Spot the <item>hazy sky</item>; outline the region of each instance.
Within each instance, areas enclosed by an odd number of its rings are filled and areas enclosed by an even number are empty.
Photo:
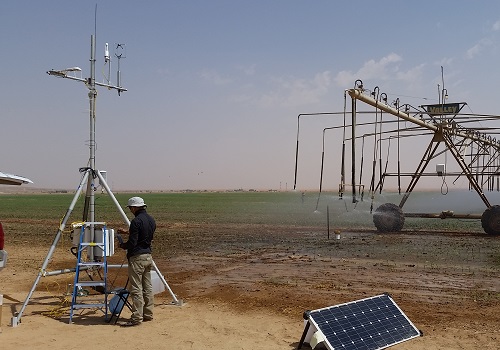
[[[111,78],[115,82],[117,62],[113,54],[116,43],[124,44],[126,57],[120,61],[122,85],[129,90],[120,95],[99,87],[96,108],[96,168],[108,172],[108,181],[113,189],[289,189],[293,187],[298,114],[343,111],[343,90],[353,87],[355,79],[361,79],[367,87],[379,86],[390,98],[413,104],[437,103],[437,84],[441,84],[442,65],[450,101],[466,101],[474,112],[497,113],[500,75],[500,1],[384,1],[207,0],[191,1],[44,1],[2,0],[0,4],[0,33],[2,73],[0,88],[1,123],[0,130],[0,171],[29,177],[40,188],[76,188],[80,179],[79,168],[86,166],[89,158],[89,111],[88,90],[83,83],[47,76],[46,70],[80,66],[84,79],[90,75],[90,38],[94,31],[94,10],[97,2],[97,24],[96,75],[98,81],[104,82],[104,45],[108,41],[112,57]],[[301,119],[298,189],[316,189],[319,181],[323,128],[339,124],[339,117],[310,117]],[[335,189],[338,183],[339,142],[327,152],[329,172],[324,185]],[[406,158],[419,157],[425,149],[414,147]]]

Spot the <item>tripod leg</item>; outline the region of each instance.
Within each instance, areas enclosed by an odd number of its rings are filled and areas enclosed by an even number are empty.
[[[182,306],[183,303],[182,300],[177,299],[176,295],[175,295],[166,281],[164,277],[159,270],[153,259],[152,264],[154,269],[157,273],[160,279],[174,300],[174,304],[180,306]]]
[[[89,170],[84,175],[78,187],[74,197],[62,221],[55,237],[47,255],[37,276],[32,287],[21,308],[16,317],[13,318],[12,325],[13,326],[17,325],[17,323],[20,323],[22,315],[39,282],[41,277],[45,276],[45,271],[54,252],[57,244],[61,236],[67,222],[74,208],[79,196],[82,191],[83,186],[87,180],[89,175]]]
[[[130,225],[130,221],[112,192],[102,174],[98,171],[96,171],[96,175],[98,176],[100,183],[106,190],[106,191],[113,201],[118,210],[125,222],[128,226]]]
[[[101,173],[98,170],[96,173],[100,181],[101,185],[103,185],[106,190],[108,194],[112,199],[127,225],[130,226],[130,222],[128,218],[119,203],[110,189]],[[153,269],[157,272],[160,279],[173,298],[176,305],[182,305],[182,301],[178,300],[166,281],[163,275],[162,275],[154,261],[153,262]]]

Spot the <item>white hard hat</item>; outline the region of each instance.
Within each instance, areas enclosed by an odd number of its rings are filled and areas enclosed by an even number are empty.
[[[128,201],[127,207],[145,207],[147,206],[144,202],[143,198],[139,197],[133,197],[128,200]]]

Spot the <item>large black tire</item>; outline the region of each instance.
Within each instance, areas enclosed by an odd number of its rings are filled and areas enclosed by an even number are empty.
[[[405,218],[402,210],[396,205],[392,203],[386,203],[379,206],[375,211],[373,215],[373,221],[376,227],[379,232],[397,232],[401,231],[404,225]]]
[[[484,211],[481,218],[481,222],[483,229],[487,234],[494,235],[500,235],[500,205],[494,205]]]

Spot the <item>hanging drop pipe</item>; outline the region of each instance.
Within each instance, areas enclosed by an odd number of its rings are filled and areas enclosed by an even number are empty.
[[[482,159],[481,176],[481,182],[479,183],[483,184],[481,186],[485,183],[484,177],[485,177],[483,169],[485,169],[486,165],[486,156],[485,152],[483,152]]]
[[[350,125],[339,125],[341,126],[329,127],[323,129],[323,152],[324,150],[325,134],[326,130],[332,130],[342,128],[344,132],[341,157],[342,158],[341,175],[341,183],[340,187],[342,191],[338,190],[342,193],[338,196],[342,198],[343,190],[345,190],[345,163],[346,145],[344,141],[352,139],[345,137],[345,129],[352,126]],[[367,123],[360,123],[356,126],[362,126],[375,124],[372,122]],[[359,137],[363,137],[363,146],[364,144],[364,137],[373,135],[371,134],[365,134]],[[384,123],[393,123],[393,121],[387,121]],[[365,112],[358,112],[355,114],[363,113],[367,113]],[[387,133],[394,132],[392,131],[387,131]],[[362,177],[360,173],[360,182]],[[411,127],[408,131],[412,131]]]
[[[474,147],[474,143],[471,143],[470,148],[470,158],[471,162],[469,166],[471,167],[472,170],[474,159],[473,149]],[[470,191],[472,187],[471,186],[470,182],[469,181],[468,186],[469,191]]]
[[[323,143],[322,148],[321,163],[320,176],[319,191],[316,206],[315,210],[318,210],[319,202],[322,190],[323,173],[324,167],[324,151],[325,145],[324,147],[325,141],[325,128],[323,131]]]
[[[398,166],[397,164],[398,169],[397,170],[398,174],[397,178],[398,186],[398,194],[401,194],[401,176],[400,157],[400,122],[401,122],[400,118],[398,118],[397,131],[397,158]],[[399,98],[397,98],[396,101],[396,107],[399,113],[400,108],[399,103]]]
[[[381,184],[383,180],[382,181],[383,176],[382,169],[383,165],[382,164],[382,157],[383,156],[379,155],[379,159],[378,163],[379,167],[379,183]],[[382,186],[379,186],[379,193],[383,192],[382,191]],[[377,146],[379,147],[380,153],[382,149],[382,145]],[[380,138],[379,139],[380,141]]]
[[[360,168],[359,183],[360,185],[363,183],[362,180],[363,171],[364,159],[364,147],[365,137],[363,134],[362,138],[361,157]],[[363,186],[363,191],[361,194],[361,201],[363,201],[364,193],[364,188]],[[361,188],[360,189],[361,191]]]
[[[496,184],[497,192],[500,191],[500,176],[497,175],[496,178]],[[497,161],[497,169],[500,169],[500,158],[498,158]]]
[[[476,182],[479,182],[480,175],[479,174],[480,161],[481,155],[481,150],[479,145],[479,143],[477,147],[476,160]]]
[[[500,186],[499,177],[500,176],[496,175],[496,188],[497,192],[500,191]],[[496,168],[499,169],[500,169],[500,158],[497,158],[497,163]]]
[[[370,192],[372,196],[372,200],[374,198],[375,186],[376,161],[378,143],[377,142],[377,137],[378,115],[378,109],[376,105],[375,107],[375,115],[374,130],[373,134],[374,138],[373,145],[373,151],[372,170],[372,174],[370,188]],[[374,98],[376,102],[377,106],[378,104],[378,98],[379,90],[380,90],[378,86],[376,86],[371,94]]]
[[[345,146],[346,146],[344,141],[342,144],[341,164],[341,182],[339,188],[342,194],[338,197],[343,198],[343,194],[345,189]]]
[[[385,166],[384,170],[384,174],[388,173],[387,172],[388,165],[390,152],[390,143],[392,136],[388,139],[387,153]],[[384,184],[384,178],[386,177],[381,176],[380,183],[381,181],[380,190],[381,192]]]
[[[352,136],[351,142],[352,146],[351,153],[352,151],[351,169],[352,192],[352,203],[356,203],[357,202],[356,197],[356,170],[355,172],[356,157],[355,138],[356,132],[355,134],[356,126],[356,99],[352,98],[352,120],[351,122],[352,126],[351,130]]]
[[[300,113],[297,118],[297,134],[296,145],[295,160],[295,164],[294,181],[293,190],[296,190],[297,176],[298,163],[299,141],[299,136],[300,118]]]
[[[380,186],[379,193],[383,192],[382,191],[383,181],[383,172],[382,167],[383,169],[382,160],[382,130],[383,116],[383,112],[384,111],[380,110],[380,120],[379,131],[379,135],[378,139],[380,140],[380,144],[378,145],[379,155],[379,181],[381,185]],[[381,93],[383,94],[380,94],[380,101],[385,103],[387,106],[387,96],[385,93]]]
[[[487,177],[487,187],[488,191],[492,191],[491,177],[489,174]],[[491,171],[488,169],[492,169],[491,165],[491,161],[488,161],[487,165],[487,169],[486,170],[488,174]],[[491,154],[491,147],[487,147],[489,148],[488,154]]]
[[[344,101],[343,118],[342,139],[342,144],[341,165],[341,176],[340,189],[342,193],[342,197],[341,195],[340,198],[343,198],[343,194],[345,190],[345,151],[346,129],[346,114],[347,94],[345,89],[344,91]]]
[[[318,209],[320,198],[322,190],[322,186],[323,172],[324,156],[324,152],[322,152],[321,168],[320,179],[320,183],[318,196],[316,205],[315,210],[317,211]]]
[[[299,146],[299,137],[300,121],[300,117],[303,116],[308,116],[329,115],[337,115],[343,113],[341,112],[321,112],[317,113],[302,113],[298,115],[297,120],[297,138],[296,142],[295,163],[294,184],[293,189],[296,190],[297,178],[298,166]]]

